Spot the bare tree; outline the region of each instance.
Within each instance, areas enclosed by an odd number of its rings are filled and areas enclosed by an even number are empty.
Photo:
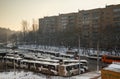
[[[22,22],[23,32],[23,41],[26,42],[26,35],[28,31],[28,25],[27,21],[23,20]]]

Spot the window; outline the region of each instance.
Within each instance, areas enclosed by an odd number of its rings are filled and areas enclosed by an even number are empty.
[[[66,69],[68,71],[72,70],[72,67],[71,66],[67,66]]]
[[[49,65],[51,69],[55,70],[55,66]]]
[[[98,23],[99,20],[95,19],[91,21],[95,24]]]
[[[117,8],[113,9],[113,12],[119,12],[120,10],[120,8]]]
[[[99,15],[100,17],[99,12],[93,12],[92,14],[92,18],[95,19],[99,19]]]
[[[120,17],[117,17],[112,20],[116,21],[120,21]]]
[[[93,29],[96,29],[100,26],[98,24],[93,24]]]
[[[84,20],[88,20],[90,18],[89,13],[85,12],[82,14],[82,19]]]
[[[120,22],[115,22],[114,26],[115,25],[116,26],[120,26]]]
[[[120,12],[114,12],[114,17],[120,17]]]

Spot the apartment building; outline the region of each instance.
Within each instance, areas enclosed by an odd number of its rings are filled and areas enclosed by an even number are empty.
[[[69,30],[67,31],[74,29],[76,27],[77,21],[77,13],[70,13],[66,14],[59,14],[58,19],[58,27],[59,31],[60,31]]]
[[[120,35],[120,5],[108,5],[110,6],[106,6],[106,8],[103,8],[102,11],[102,16],[101,20],[102,18],[101,28],[102,26],[101,30],[102,28],[101,34],[103,38],[102,37],[103,41],[102,39],[101,44],[105,46],[106,47],[111,46],[109,47],[113,47],[115,44],[116,42],[116,46],[118,43],[120,45],[118,42],[120,42],[119,39],[120,41],[119,33]],[[117,29],[117,31],[116,29],[114,33],[116,34],[114,34],[110,31],[108,30],[108,34],[106,36],[106,32],[105,34],[104,29],[109,29],[112,27],[116,27]],[[108,37],[108,39],[104,38],[107,37]],[[113,29],[112,30],[113,32]]]
[[[88,47],[93,47],[93,44],[95,47],[95,45],[99,39],[100,34],[101,22],[102,24],[101,17],[101,13],[102,13],[101,9],[94,9],[92,10],[83,10],[78,12],[78,18],[77,22],[78,20],[77,24],[78,22],[78,27],[80,27],[81,37],[82,46],[85,47],[83,46]]]
[[[79,34],[80,34],[81,44],[82,47],[89,47],[94,48],[92,47],[97,47],[97,45],[98,41],[101,45],[104,44],[105,46],[105,42],[109,41],[107,40],[109,39],[104,38],[104,29],[106,29],[106,27],[116,27],[116,26],[120,27],[120,4],[118,5],[111,5],[107,6],[104,8],[100,8],[88,10],[81,10],[75,13],[61,14],[57,15],[59,16],[54,16],[46,17],[39,19],[39,26],[40,30],[44,33],[60,32],[69,31],[67,32],[72,31],[73,31]],[[106,42],[106,46],[108,46],[108,45]],[[115,37],[118,38],[119,40],[119,37]],[[118,29],[120,29],[119,27]]]
[[[58,24],[57,20],[58,22],[57,17],[59,16],[51,16],[49,17],[40,18],[39,21],[39,30],[43,31],[41,32],[44,33],[54,33],[56,31]]]

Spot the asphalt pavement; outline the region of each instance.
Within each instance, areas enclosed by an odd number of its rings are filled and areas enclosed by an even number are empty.
[[[88,62],[89,71],[96,71],[97,69],[97,60],[93,59],[90,59],[84,56],[81,56],[81,59],[86,59]],[[102,63],[103,64],[100,60],[99,63],[99,69],[103,68],[102,67]]]

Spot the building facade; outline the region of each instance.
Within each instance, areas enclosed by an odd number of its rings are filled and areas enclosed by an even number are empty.
[[[100,43],[102,47],[103,43],[106,47],[107,46],[112,42],[107,40],[109,39],[105,37],[106,33],[105,35],[106,29],[106,28],[113,27],[118,27],[119,30],[120,28],[120,4],[117,5],[111,5],[107,6],[104,8],[100,8],[88,10],[82,10],[75,13],[61,14],[60,14],[57,16],[53,16],[41,18],[39,20],[39,27],[43,34],[44,33],[50,33],[54,32],[55,33],[60,31],[61,32],[65,32],[65,31],[69,32],[71,31],[75,32],[79,35],[80,35],[81,42],[81,46],[84,47],[88,47],[92,48],[97,46],[98,43]],[[116,39],[120,40],[119,34],[118,32],[118,36],[115,36]],[[115,39],[108,37],[112,40],[116,40]],[[108,34],[107,36],[109,36]],[[105,43],[106,42],[108,43]]]
[[[100,32],[100,30],[102,21],[101,18],[101,13],[102,13],[101,9],[95,9],[91,10],[88,10],[84,11],[86,10],[80,11],[78,13],[78,27],[81,27],[79,28],[81,33],[81,38],[82,46],[85,47],[83,46],[89,47],[93,47],[94,44],[94,47],[99,40]]]
[[[43,31],[41,32],[44,33],[54,33],[55,32],[58,25],[57,20],[58,22],[57,17],[59,16],[53,16],[49,17],[46,17],[39,19],[39,30]]]

